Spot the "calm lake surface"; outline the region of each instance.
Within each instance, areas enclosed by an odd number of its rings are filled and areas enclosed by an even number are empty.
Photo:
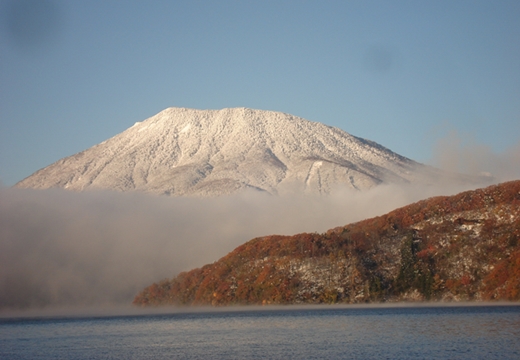
[[[288,359],[520,359],[520,306],[450,306],[446,307],[330,308],[247,310],[114,316],[18,318],[0,318],[0,359]]]

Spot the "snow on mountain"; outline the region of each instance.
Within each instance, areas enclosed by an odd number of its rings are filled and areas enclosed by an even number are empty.
[[[246,188],[250,188],[277,194],[285,192],[302,191],[313,193],[328,193],[337,186],[346,186],[361,190],[370,188],[382,183],[433,182],[438,171],[399,155],[374,142],[353,136],[340,129],[279,112],[237,108],[217,110],[198,110],[183,108],[169,108],[154,116],[134,125],[125,131],[101,143],[79,153],[62,159],[40,170],[15,185],[21,188],[49,188],[56,187],[79,191],[90,189],[109,189],[123,191],[141,191],[160,194],[210,196],[229,194]]]

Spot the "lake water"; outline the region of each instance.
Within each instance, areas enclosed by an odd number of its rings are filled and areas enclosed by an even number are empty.
[[[192,312],[115,316],[15,318],[0,318],[0,359],[380,359],[520,359],[520,306],[450,306],[446,307],[392,307],[386,308],[332,307],[295,309],[291,308]]]

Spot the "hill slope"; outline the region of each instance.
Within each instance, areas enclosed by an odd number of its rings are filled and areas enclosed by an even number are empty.
[[[359,189],[367,189],[381,183],[396,183],[421,181],[432,182],[438,171],[399,155],[373,142],[353,136],[339,129],[293,116],[285,113],[240,108],[217,110],[197,110],[181,108],[168,108],[158,114],[95,146],[72,156],[62,159],[19,182],[16,186],[23,188],[45,188],[58,187],[78,191],[88,189],[109,189],[123,191],[139,190],[153,193],[175,195],[218,195],[231,193],[244,188],[251,188],[276,194],[288,188],[310,192],[327,193],[340,184]]]
[[[149,286],[135,297],[134,304],[145,306],[152,305],[216,305],[249,304],[354,303],[378,301],[428,300],[520,300],[520,180],[446,197],[434,197],[396,210],[385,215],[330,230],[323,234],[301,234],[293,236],[268,236],[251,240],[216,262]]]

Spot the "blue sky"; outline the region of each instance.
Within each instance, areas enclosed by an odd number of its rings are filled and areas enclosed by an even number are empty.
[[[10,185],[59,159],[90,147],[171,106],[207,109],[242,107],[281,111],[341,128],[349,133],[375,141],[400,154],[421,162],[432,162],[434,147],[453,130],[498,154],[520,143],[520,1],[366,1],[193,1],[122,1],[0,0],[0,183]]]

